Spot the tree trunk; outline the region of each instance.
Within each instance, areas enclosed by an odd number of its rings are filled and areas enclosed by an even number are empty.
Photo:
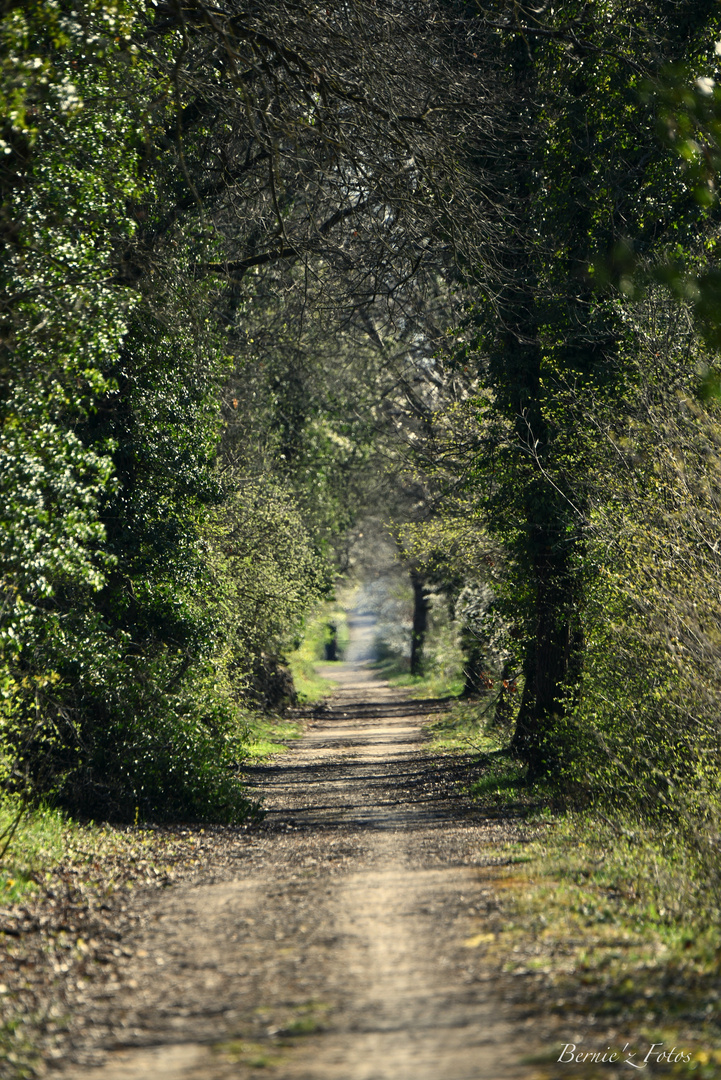
[[[535,559],[534,635],[527,652],[524,668],[525,685],[511,747],[528,765],[528,777],[530,781],[553,775],[560,763],[564,742],[559,723],[567,707],[567,700],[579,680],[583,657],[583,642],[576,575],[568,565],[566,552],[540,549]]]
[[[337,627],[335,623],[330,622],[326,624],[326,640],[324,646],[324,660],[333,662],[338,660]]]
[[[428,619],[429,599],[422,576],[416,571],[411,571],[411,579],[414,596],[413,620],[411,640],[410,667],[411,674],[419,676],[424,675],[424,650]]]

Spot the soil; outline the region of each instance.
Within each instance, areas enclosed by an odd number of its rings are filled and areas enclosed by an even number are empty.
[[[329,704],[316,710],[302,739],[285,754],[249,771],[249,782],[267,810],[263,823],[251,828],[203,833],[196,876],[166,889],[140,890],[116,925],[123,944],[104,971],[66,1001],[74,1016],[51,1074],[61,1080],[221,1080],[267,1077],[287,1080],[511,1080],[532,1075],[523,1059],[539,1049],[539,1036],[501,1000],[497,976],[484,961],[484,949],[500,926],[499,898],[503,862],[493,845],[525,837],[521,821],[484,818],[461,789],[468,763],[430,753],[421,730],[438,703],[413,702],[375,677],[366,664],[370,624],[356,615],[348,659],[327,672],[339,685]]]

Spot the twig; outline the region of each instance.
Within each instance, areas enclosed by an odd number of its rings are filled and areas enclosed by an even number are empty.
[[[0,852],[0,864],[9,848],[21,820],[27,809],[27,803],[24,799],[21,804],[20,809],[16,816],[9,826],[0,834],[0,840],[5,840],[4,846]]]

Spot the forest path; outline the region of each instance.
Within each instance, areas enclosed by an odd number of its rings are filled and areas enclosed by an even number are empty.
[[[62,1074],[74,1080],[223,1080],[265,1077],[286,1080],[503,1080],[531,1076],[518,1059],[536,1047],[529,1033],[508,1018],[483,963],[483,936],[493,935],[495,912],[493,859],[486,854],[489,844],[521,835],[513,821],[481,820],[457,788],[454,759],[433,758],[424,747],[420,730],[434,704],[407,701],[402,693],[375,679],[365,663],[371,624],[355,616],[349,661],[331,670],[338,687],[328,711],[318,712],[298,746],[269,764],[251,770],[251,782],[269,812],[262,827],[237,838],[238,872],[150,897],[128,950],[132,956],[122,983],[87,1016],[84,1041]]]

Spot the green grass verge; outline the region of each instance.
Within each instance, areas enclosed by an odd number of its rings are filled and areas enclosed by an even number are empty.
[[[609,1064],[587,1062],[558,1066],[558,1056],[565,1042],[576,1041],[581,1051],[623,1050],[625,1043],[638,1064],[654,1044],[658,1044],[644,1071],[650,1076],[721,1078],[721,920],[717,901],[708,894],[693,849],[675,830],[589,812],[554,813],[546,788],[525,786],[519,765],[506,758],[493,759],[470,790],[479,806],[495,813],[510,807],[525,814],[530,839],[488,850],[504,868],[488,871],[499,894],[503,922],[494,935],[478,935],[485,945],[485,959],[512,980],[515,1000],[540,1012],[549,1043],[548,1059],[533,1062],[542,1069],[534,1075],[554,1079],[572,1067],[576,1076],[595,1078],[608,1074]],[[676,1045],[687,1060],[659,1061],[656,1057]]]
[[[333,681],[318,674],[315,666],[318,661],[297,656],[289,659],[289,665],[291,669],[298,699],[301,704],[314,704],[329,696],[332,692],[335,685]]]
[[[300,738],[303,732],[302,724],[297,721],[291,721],[276,717],[260,715],[248,724],[248,738],[245,748],[249,759],[258,760],[287,751],[287,741]]]
[[[0,906],[16,903],[22,900],[26,894],[37,891],[37,885],[48,868],[60,862],[69,841],[76,840],[83,836],[84,830],[58,811],[47,809],[39,809],[25,812],[20,819],[0,868]],[[19,811],[19,806],[14,800],[6,799],[0,805],[0,834],[12,828]],[[0,849],[6,844],[3,839]]]
[[[488,703],[481,700],[464,699],[450,703],[448,709],[441,718],[427,725],[424,730],[432,751],[440,753],[461,754],[493,754],[503,750],[508,740],[508,732],[503,728],[495,728],[488,724]]]
[[[381,678],[387,679],[391,686],[410,688],[409,698],[418,700],[434,698],[456,697],[462,693],[464,685],[463,677],[453,674],[449,675],[433,673],[426,676],[412,676],[407,669],[407,660],[393,656],[376,661],[371,666]]]
[[[175,848],[191,850],[195,842],[194,836],[203,834],[203,828],[181,826],[159,830],[145,827],[141,821],[135,827],[88,823],[82,824],[58,810],[40,807],[24,813],[0,866],[0,907],[28,900],[48,882],[50,873],[62,868],[79,878],[90,889],[98,887],[114,889],[113,881],[142,876],[148,868],[152,869],[150,880],[154,880],[179,858]],[[7,798],[0,805],[0,832],[7,828],[17,815],[17,803]]]

